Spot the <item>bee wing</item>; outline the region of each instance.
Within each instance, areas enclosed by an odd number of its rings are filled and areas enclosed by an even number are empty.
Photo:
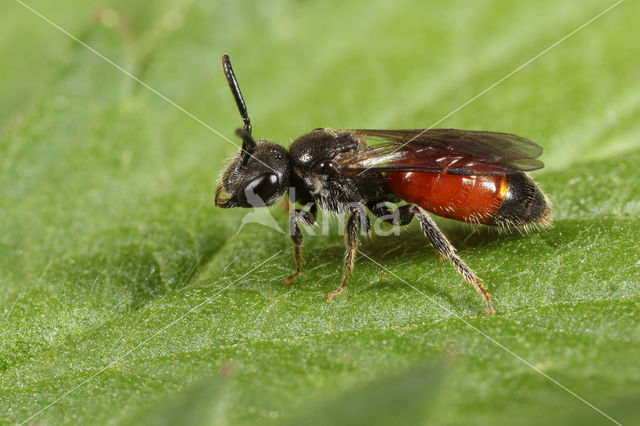
[[[486,175],[509,174],[518,171],[530,171],[542,168],[544,164],[536,158],[542,154],[542,148],[531,140],[507,133],[450,129],[374,130],[359,129],[350,131],[357,137],[371,141],[372,149],[355,157],[345,158],[340,161],[340,171],[346,175],[387,171],[436,173],[466,175]]]

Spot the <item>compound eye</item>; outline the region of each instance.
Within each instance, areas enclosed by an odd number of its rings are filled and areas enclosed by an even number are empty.
[[[280,187],[278,179],[276,175],[272,173],[267,173],[253,180],[239,193],[237,197],[239,205],[243,207],[263,207],[267,205],[265,202],[275,195]]]

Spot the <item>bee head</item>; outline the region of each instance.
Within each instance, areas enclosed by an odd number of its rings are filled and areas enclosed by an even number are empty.
[[[215,202],[218,207],[226,208],[237,207],[263,207],[275,204],[285,193],[289,185],[289,176],[290,172],[289,157],[285,148],[265,140],[260,140],[256,143],[249,134],[242,130],[238,129],[237,134],[243,138],[243,145],[241,150],[226,168],[216,189]]]

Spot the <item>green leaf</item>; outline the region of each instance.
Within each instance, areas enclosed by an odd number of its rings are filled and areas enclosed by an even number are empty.
[[[17,2],[2,2],[0,111],[0,423],[79,424],[132,423],[161,419],[249,425],[301,419],[341,396],[358,400],[348,420],[372,418],[356,396],[360,390],[376,401],[392,401],[399,391],[407,404],[387,403],[388,415],[400,419],[404,411],[427,398],[425,419],[434,424],[528,424],[547,412],[550,423],[609,422],[595,407],[621,423],[637,422],[640,370],[637,360],[640,331],[640,184],[636,168],[640,163],[639,88],[640,52],[636,32],[639,4],[625,1],[512,74],[515,70],[613,4],[601,1],[483,2],[305,2],[292,0],[223,2],[163,1],[136,4],[122,1],[49,3],[35,0],[27,4],[189,112],[193,118],[137,82]],[[283,284],[294,268],[289,237],[256,222],[240,227],[247,210],[213,207],[214,181],[236,148],[193,117],[238,143],[232,133],[241,123],[218,61],[222,53],[230,53],[258,136],[286,144],[313,128],[412,128],[438,126],[513,132],[540,142],[547,167],[533,175],[553,201],[553,228],[522,234],[504,234],[437,219],[463,259],[485,280],[499,313],[487,317],[481,300],[446,261],[440,262],[415,224],[398,236],[367,237],[347,291],[331,305],[324,296],[339,285],[344,244],[334,221],[330,237],[311,229],[305,239],[303,273],[290,289]],[[449,368],[439,381],[416,370],[444,359]],[[280,205],[269,210],[281,228],[286,229],[287,212]]]
[[[444,372],[441,365],[420,365],[403,372],[373,380],[365,385],[334,396],[311,407],[303,407],[297,415],[285,420],[283,424],[297,425],[301,424],[310,425],[360,425],[419,424],[427,419],[438,391],[440,382]]]
[[[134,425],[152,425],[156,426],[185,424],[194,426],[201,425],[222,424],[225,416],[224,397],[224,383],[218,378],[214,377],[197,383],[183,390],[177,394],[169,396],[149,407],[145,407],[129,418],[125,418],[122,423]]]

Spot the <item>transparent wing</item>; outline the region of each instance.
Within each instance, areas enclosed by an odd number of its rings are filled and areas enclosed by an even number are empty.
[[[407,171],[467,175],[485,175],[508,174],[518,171],[530,171],[542,168],[544,164],[536,158],[542,154],[542,148],[531,140],[507,133],[450,129],[374,130],[347,130],[360,138],[369,140],[372,149],[358,156],[345,158],[340,161],[340,171],[346,175],[390,171]]]

